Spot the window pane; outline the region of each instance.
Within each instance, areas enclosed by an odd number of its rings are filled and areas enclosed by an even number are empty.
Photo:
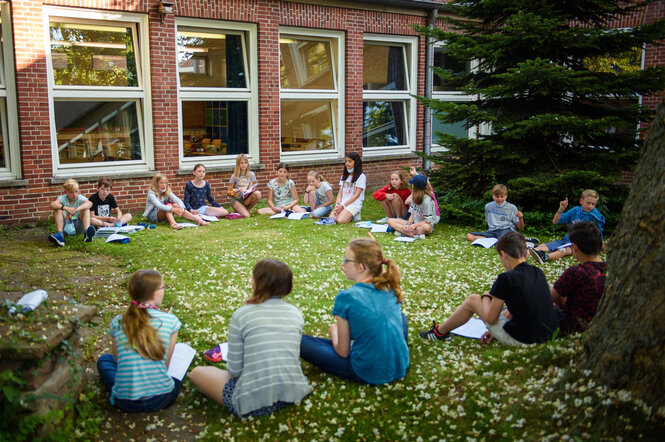
[[[188,157],[248,154],[248,103],[244,101],[182,101],[182,110],[183,156]]]
[[[178,68],[181,87],[213,87],[246,88],[246,77],[244,63],[244,50],[242,46],[242,39],[240,35],[226,34],[220,34],[198,31],[180,31],[178,35]]]
[[[134,45],[131,27],[105,26],[94,24],[81,24],[53,22],[50,25],[51,49],[51,54],[55,85],[117,86],[138,86]]]
[[[432,140],[433,144],[439,144],[438,141],[437,133],[444,133],[452,135],[457,137],[464,138],[468,138],[468,130],[464,127],[466,122],[466,121],[459,122],[455,123],[444,123],[439,120],[433,112],[432,119],[432,131],[433,135]]]
[[[291,101],[281,100],[281,135],[282,151],[298,151],[332,149],[334,145],[332,110],[333,102],[329,100],[325,101]]]
[[[363,147],[395,146],[402,145],[406,145],[404,105],[403,101],[365,101],[363,104]]]
[[[122,102],[112,101],[103,102],[97,101],[55,101],[55,118],[60,164],[103,161],[124,161],[141,159],[141,146],[137,112],[137,103],[133,101]]]
[[[282,89],[334,89],[331,47],[331,43],[326,40],[315,41],[311,40],[305,40],[289,37],[281,37],[280,42],[280,83]]]
[[[4,64],[4,59],[3,52],[4,42],[2,30],[2,19],[0,16],[0,63]],[[2,65],[0,65],[0,86],[4,88],[4,69]]]
[[[363,90],[405,90],[406,78],[406,74],[404,52],[404,48],[400,46],[390,46],[369,44],[365,43],[363,50]]]
[[[461,61],[446,54],[445,48],[441,47],[435,47],[434,52],[434,66],[444,69],[450,70],[456,74],[462,74],[470,72],[470,61]],[[442,80],[436,73],[433,77],[433,85],[435,91],[454,91],[457,89],[452,85],[442,85]]]
[[[7,145],[5,141],[6,139],[5,129],[6,127],[5,121],[6,115],[6,98],[0,98],[0,118],[2,118],[2,121],[0,121],[0,168],[8,167],[6,160],[7,156],[7,152],[5,152]]]

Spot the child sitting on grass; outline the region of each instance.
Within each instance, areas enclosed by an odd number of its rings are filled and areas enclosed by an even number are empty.
[[[292,272],[286,264],[277,260],[263,259],[255,264],[252,276],[252,296],[234,312],[229,323],[227,371],[210,366],[200,366],[193,369],[188,377],[198,390],[237,416],[244,418],[270,414],[292,403],[300,402],[312,389],[302,371],[299,359],[299,347],[304,321],[300,311],[283,299],[292,291]]]
[[[192,215],[207,215],[217,217],[225,217],[229,212],[225,209],[213,198],[210,183],[205,181],[206,171],[206,167],[202,164],[195,164],[193,171],[194,179],[187,182],[185,187],[184,206]],[[210,206],[206,205],[206,199],[212,205]]]
[[[409,180],[409,184],[413,185],[412,196],[412,202],[409,208],[410,217],[407,221],[400,218],[392,218],[388,219],[388,224],[395,232],[406,236],[424,239],[426,235],[432,233],[434,226],[439,222],[440,217],[436,215],[435,205],[433,200],[426,190],[428,182],[427,178],[423,174],[418,174]]]
[[[48,240],[59,247],[65,246],[65,234],[72,236],[80,233],[84,233],[84,242],[91,242],[97,230],[90,223],[90,210],[92,203],[86,198],[80,194],[78,182],[71,178],[64,181],[63,188],[65,193],[56,198],[49,206],[53,211],[53,215],[56,228],[56,233],[48,235]]]
[[[403,218],[407,212],[408,208],[406,201],[411,195],[411,191],[408,186],[408,179],[404,170],[391,173],[388,184],[382,188],[374,192],[372,196],[375,200],[379,201],[387,217],[379,219],[376,223],[381,224],[385,224],[391,218]]]
[[[489,228],[486,232],[472,232],[466,234],[466,240],[471,242],[481,238],[494,238],[498,239],[505,234],[516,230],[522,230],[524,226],[523,214],[519,211],[515,205],[507,202],[508,191],[506,186],[502,184],[497,184],[492,189],[492,202],[486,204],[485,209],[485,218]]]
[[[174,214],[195,222],[201,226],[206,226],[209,224],[198,215],[194,215],[186,210],[182,201],[172,192],[167,179],[163,174],[158,173],[153,176],[150,188],[147,193],[146,206],[143,215],[152,223],[168,221],[172,229],[178,230],[182,228],[175,220]]]
[[[118,224],[123,225],[128,224],[131,220],[133,216],[129,213],[123,213],[119,207],[113,194],[111,194],[112,181],[107,178],[102,178],[98,181],[97,188],[97,192],[90,196],[89,200],[92,204],[91,211],[91,224],[97,228],[102,227],[112,227]],[[111,210],[115,211],[115,216],[111,216]]]
[[[501,236],[495,246],[502,264],[506,271],[500,274],[493,284],[490,290],[482,295],[472,294],[464,301],[446,321],[441,324],[434,324],[430,330],[420,332],[419,336],[424,339],[437,340],[449,339],[451,331],[464,324],[475,314],[484,321],[489,330],[481,337],[481,342],[488,343],[494,338],[507,345],[518,345],[545,342],[550,339],[558,324],[547,281],[541,269],[525,262],[528,254],[524,237],[519,232],[510,232]],[[502,315],[504,303],[507,308]]]
[[[598,227],[602,235],[603,226],[606,221],[596,206],[599,199],[599,195],[595,190],[587,189],[582,192],[580,200],[580,206],[576,206],[564,213],[569,203],[567,197],[561,202],[559,208],[553,218],[553,224],[572,224],[582,221],[591,221]],[[553,261],[572,254],[569,235],[567,233],[563,238],[548,243],[542,244],[530,249],[534,256],[542,263],[549,261]]]

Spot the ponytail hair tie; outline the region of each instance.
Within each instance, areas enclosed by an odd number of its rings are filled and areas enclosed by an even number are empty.
[[[137,305],[137,302],[135,300],[131,300],[130,303],[134,305]]]
[[[150,309],[159,310],[159,308],[158,307],[154,305],[148,304],[142,303],[144,302],[138,303],[137,301],[133,300],[132,300],[129,302],[137,307],[137,308],[142,309]]]
[[[382,260],[382,264],[387,264],[388,262],[388,260],[384,258]]]

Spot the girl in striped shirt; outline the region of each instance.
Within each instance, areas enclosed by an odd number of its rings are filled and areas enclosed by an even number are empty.
[[[126,312],[113,318],[110,325],[110,332],[113,339],[113,354],[104,354],[98,359],[97,364],[101,382],[110,394],[110,403],[127,412],[145,412],[161,410],[172,404],[177,399],[181,382],[167,375],[167,369],[177,338],[181,323],[175,315],[159,311],[163,299],[165,287],[161,274],[154,270],[139,270],[132,275],[128,285],[128,290],[131,300]]]

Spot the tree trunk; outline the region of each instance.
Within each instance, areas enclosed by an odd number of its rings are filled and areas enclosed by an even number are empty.
[[[591,369],[594,376],[611,387],[628,389],[651,405],[657,408],[665,404],[665,295],[665,102],[658,106],[656,117],[650,129],[635,173],[631,190],[622,212],[619,224],[608,245],[607,256],[607,278],[605,292],[596,315],[585,338],[584,347],[587,368]]]

